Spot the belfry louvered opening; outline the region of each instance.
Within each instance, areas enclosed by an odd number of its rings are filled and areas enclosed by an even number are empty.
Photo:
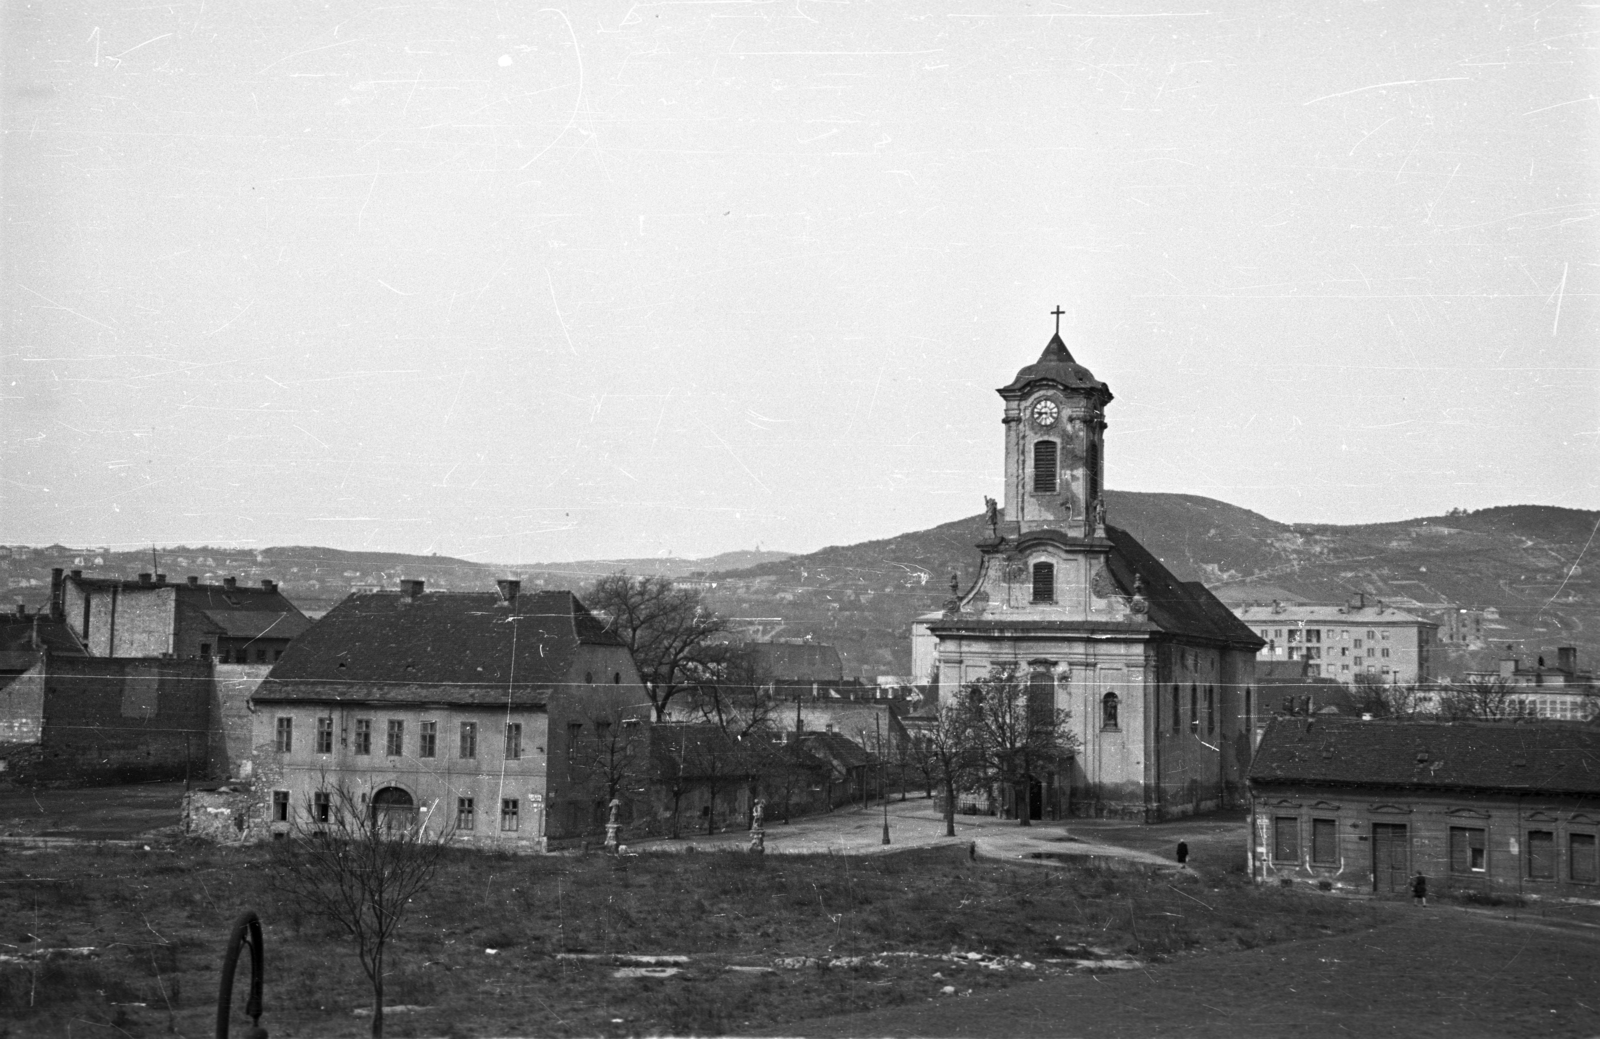
[[[1054,440],[1041,440],[1034,444],[1034,476],[1033,489],[1035,493],[1054,493],[1058,486],[1058,446]]]

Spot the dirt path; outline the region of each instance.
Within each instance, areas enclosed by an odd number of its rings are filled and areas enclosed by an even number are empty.
[[[1193,955],[1123,974],[1053,979],[978,997],[943,997],[891,1010],[795,1023],[771,1033],[798,1036],[1066,1036],[1103,1039],[1173,1036],[1233,1038],[1243,1035],[1319,1037],[1333,1035],[1429,1037],[1596,1036],[1600,1030],[1600,933],[1502,919],[1489,914],[1444,908],[1421,910],[1397,904],[1391,923],[1359,934],[1289,943],[1234,953]]]

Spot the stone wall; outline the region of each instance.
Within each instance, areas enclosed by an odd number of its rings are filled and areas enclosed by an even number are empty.
[[[214,680],[211,701],[211,722],[208,748],[211,775],[223,778],[250,779],[252,767],[253,715],[250,698],[271,670],[271,664],[218,664],[214,665]]]

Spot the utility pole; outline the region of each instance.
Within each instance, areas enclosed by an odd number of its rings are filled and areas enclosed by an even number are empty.
[[[881,727],[881,716],[875,713],[874,718],[880,764],[880,792],[882,799],[883,822],[881,843],[886,846],[891,843],[889,830],[888,811],[888,801],[886,785],[886,766],[883,751]]]

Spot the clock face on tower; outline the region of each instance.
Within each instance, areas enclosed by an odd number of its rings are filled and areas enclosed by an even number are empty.
[[[1042,428],[1049,428],[1054,426],[1059,416],[1059,407],[1053,400],[1045,399],[1037,402],[1032,409],[1032,417],[1036,425]]]

